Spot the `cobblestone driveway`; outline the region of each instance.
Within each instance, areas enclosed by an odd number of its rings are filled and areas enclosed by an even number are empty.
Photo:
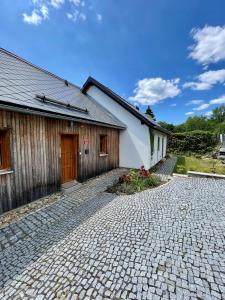
[[[221,180],[190,178],[176,178],[167,184],[156,189],[129,196],[119,196],[103,193],[81,204],[66,217],[53,224],[45,231],[41,231],[32,238],[18,242],[2,251],[0,255],[1,261],[2,288],[0,292],[0,299],[136,299],[225,299],[225,182]]]

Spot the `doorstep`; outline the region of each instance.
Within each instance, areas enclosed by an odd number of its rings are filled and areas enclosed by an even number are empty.
[[[82,184],[75,180],[74,180],[70,182],[67,182],[61,185],[61,191],[65,194],[69,194],[75,191],[81,187],[82,185]]]

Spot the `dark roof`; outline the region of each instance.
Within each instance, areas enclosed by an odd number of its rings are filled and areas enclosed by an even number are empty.
[[[45,115],[64,118],[67,119],[73,119],[85,122],[95,123],[107,126],[121,128],[125,128],[127,127],[106,109],[89,96],[82,93],[80,88],[73,84],[43,69],[36,66],[13,54],[1,48],[0,49],[0,107],[5,108],[17,109],[21,111],[41,113]]]
[[[152,128],[164,133],[169,134],[171,133],[159,125],[153,120],[149,119],[146,115],[140,112],[137,108],[127,101],[114,92],[109,88],[105,86],[92,77],[89,77],[85,83],[82,88],[82,91],[85,95],[87,91],[91,86],[95,86],[119,104],[126,109],[132,114],[139,119],[142,123],[147,125]]]

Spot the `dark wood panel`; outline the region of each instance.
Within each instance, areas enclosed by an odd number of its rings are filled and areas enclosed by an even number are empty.
[[[10,140],[10,150],[11,164],[14,174],[0,175],[0,213],[30,202],[44,196],[60,190],[61,182],[61,134],[70,134],[77,135],[77,152],[82,154],[77,156],[77,172],[76,176],[78,181],[82,181],[106,171],[118,167],[119,163],[119,130],[115,129],[92,125],[77,123],[72,123],[67,121],[35,116],[0,110],[0,129],[5,128],[9,128]],[[107,156],[100,157],[100,135],[107,135]],[[88,143],[84,143],[85,138]]]

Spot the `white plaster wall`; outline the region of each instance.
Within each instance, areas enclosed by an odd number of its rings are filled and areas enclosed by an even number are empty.
[[[144,124],[142,125],[140,120],[139,120],[128,111],[104,93],[95,86],[91,86],[88,90],[87,93],[114,115],[127,126],[127,130],[120,130],[120,167],[134,168],[138,168],[143,164],[147,170],[148,169],[153,166],[165,156],[166,152],[166,135],[164,135],[159,132],[154,130],[155,134],[154,145],[154,154],[151,158],[150,138],[149,131],[149,127]],[[157,150],[157,137],[160,136],[160,151]],[[165,140],[164,145],[164,153],[162,153],[162,136]]]
[[[93,86],[88,89],[88,94],[92,97],[104,107],[113,114],[127,126],[127,130],[120,130],[120,166],[123,167],[134,168],[138,168],[143,164],[146,168],[150,168],[150,143],[149,130],[146,125],[142,125],[140,120],[133,116],[133,115],[96,87]]]
[[[166,156],[167,146],[167,136],[160,132],[155,130],[153,130],[154,136],[154,152],[151,158],[151,167],[152,167],[156,164],[163,158]],[[160,142],[159,149],[158,148],[158,137],[160,138]],[[162,142],[163,140],[164,142]],[[163,145],[161,144],[163,143]]]

